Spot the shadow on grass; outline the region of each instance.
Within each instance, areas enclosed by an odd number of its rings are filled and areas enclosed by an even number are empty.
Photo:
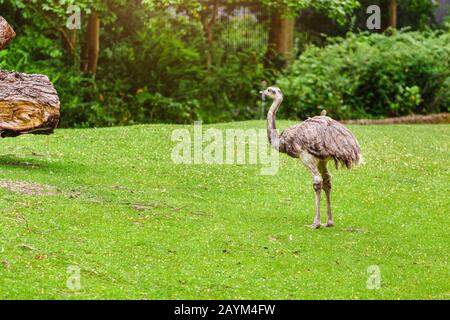
[[[0,166],[15,167],[20,168],[35,169],[46,168],[50,167],[48,162],[32,158],[26,158],[18,157],[14,155],[0,155]]]
[[[15,155],[0,155],[0,169],[7,167],[13,168],[31,170],[29,169],[35,170],[50,171],[54,172],[61,171],[65,170],[65,164],[59,162],[49,161],[48,160],[29,157],[19,157]]]

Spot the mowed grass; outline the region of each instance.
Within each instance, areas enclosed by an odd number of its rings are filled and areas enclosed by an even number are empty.
[[[450,125],[350,126],[362,146],[366,165],[354,170],[333,170],[333,203],[336,227],[313,230],[303,227],[313,222],[314,194],[310,174],[297,160],[281,155],[278,175],[266,176],[260,174],[261,165],[174,165],[171,159],[173,130],[192,126],[145,125],[120,128],[59,130],[52,136],[25,136],[1,141],[0,181],[24,181],[57,187],[59,191],[47,194],[22,194],[0,187],[0,299],[320,299],[450,299],[448,258],[450,238],[449,227],[449,155]],[[73,290],[67,287],[68,267],[80,267],[81,290]],[[381,289],[367,289],[369,266],[378,266],[381,273]],[[214,125],[215,128],[265,128],[263,120]],[[279,128],[293,123],[280,121]]]

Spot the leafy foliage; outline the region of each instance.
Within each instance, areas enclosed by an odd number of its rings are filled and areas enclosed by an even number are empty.
[[[343,118],[393,116],[417,113],[448,111],[450,95],[450,35],[437,33],[399,32],[390,36],[379,34],[349,34],[346,39],[340,38],[333,40],[331,44],[322,49],[314,46],[310,46],[278,83],[286,91],[285,111],[288,116],[309,116],[316,115],[325,107],[334,118]]]
[[[261,0],[264,4],[270,7],[279,8],[285,11],[296,14],[300,10],[307,8],[313,8],[318,11],[324,12],[331,18],[338,22],[340,24],[344,24],[349,16],[355,9],[359,7],[359,1],[355,0]]]
[[[0,52],[0,68],[30,73],[45,73],[54,82],[62,101],[62,127],[108,126],[152,122],[169,122],[184,123],[199,119],[210,122],[253,119],[261,115],[259,94],[262,79],[272,84],[281,72],[263,63],[266,49],[261,43],[248,43],[248,39],[260,39],[256,26],[260,21],[246,22],[245,31],[238,19],[223,24],[218,23],[213,26],[214,42],[210,44],[205,34],[205,26],[200,15],[211,17],[211,9],[205,2],[194,0],[127,0],[60,0],[0,0],[1,14],[14,25],[18,35],[6,50]],[[371,115],[376,116],[445,110],[449,103],[449,82],[442,71],[448,65],[435,63],[438,55],[447,57],[447,37],[430,35],[364,36],[352,36],[347,40],[340,40],[325,49],[310,47],[280,82],[287,88],[287,116],[316,114],[317,107],[322,105],[335,109],[335,115],[343,118]],[[294,15],[306,7],[332,19],[334,26],[345,24],[360,1],[352,0],[262,0],[262,6]],[[100,54],[96,78],[89,77],[80,70],[81,53],[85,43],[87,17],[93,11],[97,12],[101,20]],[[67,7],[72,4],[80,5],[82,13],[82,29],[75,33],[76,42],[73,48],[68,47],[68,31],[65,27],[67,16]],[[416,0],[410,3],[412,15],[426,16],[422,0]],[[410,70],[406,74],[397,57],[400,53],[404,54]],[[310,35],[307,31],[300,40],[302,53]],[[408,45],[418,51],[416,58],[408,54]],[[205,65],[207,53],[211,55],[212,65]],[[226,1],[237,6],[242,1]],[[406,6],[406,2],[399,1],[400,6]],[[234,35],[230,46],[230,32]],[[394,61],[386,66],[384,61]],[[289,101],[289,96],[299,101]],[[406,37],[401,41],[389,41]]]

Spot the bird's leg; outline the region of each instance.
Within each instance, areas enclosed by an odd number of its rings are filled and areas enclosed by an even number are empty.
[[[314,220],[313,224],[307,226],[317,230],[321,226],[320,217],[320,199],[322,187],[323,180],[319,170],[319,160],[311,154],[305,151],[300,154],[300,157],[303,163],[310,171],[313,177],[313,186],[316,193],[316,207]]]
[[[328,171],[325,162],[320,168],[321,174],[323,178],[323,189],[326,195],[327,215],[327,223],[323,226],[330,227],[334,226],[334,223],[332,215],[331,202],[331,175]]]
[[[321,224],[320,215],[320,207],[322,184],[323,184],[322,179],[322,178],[319,173],[318,175],[314,175],[313,179],[313,187],[316,193],[316,206],[314,222],[313,223],[310,227],[314,229],[316,229],[320,228]]]

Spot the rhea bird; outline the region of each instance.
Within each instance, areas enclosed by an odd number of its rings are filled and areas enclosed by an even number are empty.
[[[273,148],[294,158],[299,158],[311,173],[313,178],[313,186],[316,196],[316,206],[313,224],[307,226],[317,230],[320,226],[332,227],[334,224],[331,203],[332,178],[330,173],[327,168],[328,161],[333,160],[336,167],[343,166],[349,169],[353,167],[361,164],[363,160],[360,147],[357,140],[350,130],[337,121],[327,116],[326,111],[322,111],[321,115],[310,118],[299,124],[290,127],[286,129],[279,135],[276,128],[276,114],[283,100],[283,95],[281,91],[278,87],[270,87],[260,92],[274,100],[268,112],[267,119],[267,132],[269,142]],[[321,190],[325,191],[327,210],[327,223],[321,226],[320,211]]]

